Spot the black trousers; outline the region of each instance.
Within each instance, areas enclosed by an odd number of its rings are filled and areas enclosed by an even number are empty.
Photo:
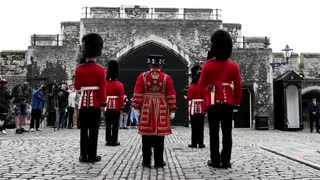
[[[118,137],[119,125],[120,111],[118,110],[107,110],[105,113],[106,130],[106,134],[105,138],[106,142],[114,143],[118,142]]]
[[[68,117],[67,115],[68,123],[68,127],[70,130],[73,126],[73,120],[74,108],[73,107],[69,107],[68,106],[67,111]]]
[[[316,125],[316,131],[319,132],[319,120],[318,116],[313,114],[314,113],[309,113],[310,121],[310,132],[314,131],[313,130],[313,125],[314,121]]]
[[[55,126],[56,116],[56,112],[54,111],[49,111],[47,115],[48,121],[47,119],[48,126]]]
[[[0,126],[0,133],[2,130],[6,130],[6,125],[8,122],[7,117],[7,113],[1,113],[0,111],[0,120],[4,121],[4,122],[3,126]]]
[[[211,161],[215,164],[220,164],[222,161],[222,164],[226,164],[230,162],[232,149],[232,124],[233,108],[231,105],[227,105],[223,104],[224,105],[217,105],[209,106],[208,111],[209,132],[210,134],[210,151]],[[221,154],[220,156],[219,147],[219,134],[220,124],[221,122],[222,136],[222,149]]]
[[[40,124],[41,114],[42,116],[42,110],[40,109],[32,109],[31,113],[31,117],[30,128],[34,128],[34,123],[36,120],[36,129],[38,129]]]
[[[195,114],[190,116],[191,120],[191,144],[195,146],[199,145],[203,145],[204,135],[204,114]]]
[[[80,131],[80,155],[84,158],[92,159],[96,157],[97,155],[97,149],[98,135],[100,123],[99,122],[100,117],[101,113],[100,108],[81,108],[79,114],[79,118],[81,126]]]
[[[62,129],[66,127],[66,123],[65,125],[66,119],[66,107],[59,107],[58,112],[59,110],[59,120],[58,129],[61,128],[62,128]]]
[[[154,147],[154,159],[155,165],[162,165],[164,161],[163,161],[164,143],[164,136],[155,136],[151,135],[151,136],[146,135],[142,135],[142,144],[143,160],[144,164],[149,164],[151,163],[152,147]]]

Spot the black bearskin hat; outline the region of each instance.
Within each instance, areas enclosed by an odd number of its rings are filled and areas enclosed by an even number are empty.
[[[107,79],[110,80],[115,80],[118,76],[119,70],[119,66],[118,62],[114,60],[110,60],[108,63],[107,72]]]
[[[192,78],[191,84],[197,84],[200,78],[201,72],[198,73],[194,76]]]
[[[230,35],[227,31],[223,30],[217,30],[216,33],[215,31],[211,37],[211,47],[210,51],[211,51],[213,57],[217,59],[225,60],[229,59],[232,53],[232,48],[233,44],[232,39]]]
[[[191,84],[197,84],[198,80],[199,80],[202,67],[199,65],[194,65],[191,69],[191,74],[192,80]]]
[[[192,78],[198,74],[200,72],[201,72],[202,67],[199,65],[194,65],[191,69],[191,76]]]
[[[163,55],[160,55],[150,54],[149,53],[147,62],[148,64],[157,65],[161,65],[165,64],[165,61]]]
[[[101,56],[101,52],[103,47],[103,40],[99,34],[94,33],[90,33],[83,36],[82,40],[83,56],[85,58],[89,58]]]

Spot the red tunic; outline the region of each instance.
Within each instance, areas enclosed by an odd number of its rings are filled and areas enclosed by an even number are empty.
[[[106,99],[107,97],[106,105],[106,110],[119,110],[124,108],[124,87],[122,83],[118,81],[107,81],[106,88]]]
[[[188,89],[187,98],[187,99],[189,102],[189,113],[190,115],[197,114],[205,114],[205,90],[200,88],[197,84],[191,84]]]
[[[203,65],[201,75],[198,83],[201,88],[206,89],[206,97],[205,101],[207,106],[214,104],[226,104],[235,105],[239,106],[241,101],[242,91],[242,84],[238,65],[234,62],[230,60],[217,60],[213,59],[208,61]],[[216,87],[214,93],[212,93],[212,87]]]
[[[106,84],[106,72],[105,68],[99,65],[92,61],[89,61],[89,62],[82,64],[76,67],[75,74],[74,86],[76,90],[81,91],[80,105],[81,109],[83,107],[91,107],[100,108],[102,104],[106,102],[105,88]]]
[[[140,110],[139,125],[139,133],[145,135],[166,135],[171,134],[171,124],[170,113],[176,111],[176,95],[171,77],[163,72],[159,71],[149,71],[140,74],[137,79],[134,91],[133,102],[133,108]]]

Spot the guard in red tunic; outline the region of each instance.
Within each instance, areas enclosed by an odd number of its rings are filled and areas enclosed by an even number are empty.
[[[164,143],[164,136],[171,134],[171,120],[174,118],[176,109],[176,95],[171,77],[165,73],[161,71],[164,60],[163,55],[148,55],[148,62],[151,71],[149,71],[142,73],[138,76],[135,86],[133,98],[133,107],[139,116],[138,132],[142,135],[143,166],[149,168],[151,161],[151,150],[154,146],[154,160],[156,168],[162,167],[166,165],[163,159]]]
[[[93,163],[101,160],[101,156],[97,156],[97,149],[98,133],[100,124],[100,120],[101,110],[105,106],[106,98],[105,94],[106,78],[106,72],[105,68],[95,63],[97,57],[101,55],[101,51],[103,47],[103,41],[99,34],[91,33],[86,35],[82,38],[83,56],[87,61],[77,67],[75,71],[75,75],[74,86],[77,91],[81,93],[81,96],[79,104],[80,106],[79,118],[80,122],[80,155],[79,162],[89,162]]]
[[[189,103],[189,113],[191,120],[191,144],[189,144],[190,149],[191,148],[197,148],[197,146],[200,148],[205,148],[204,141],[203,143],[204,137],[204,127],[205,105],[205,90],[200,88],[197,84],[200,76],[201,70],[201,66],[197,65],[196,65],[191,69],[192,81],[190,86],[189,86],[187,95],[187,99]]]
[[[106,120],[106,145],[109,146],[117,146],[121,144],[118,141],[119,122],[120,114],[120,110],[123,110],[124,106],[124,87],[122,83],[116,80],[119,72],[119,66],[117,62],[117,61],[112,60],[108,62],[107,80],[106,91],[106,95],[107,99],[106,103],[105,122]]]
[[[238,65],[236,63],[229,59],[232,53],[232,45],[233,45],[231,37],[229,33],[223,30],[218,30],[211,36],[211,46],[210,53],[214,58],[209,60],[203,65],[202,70],[198,84],[200,87],[206,90],[206,104],[208,111],[208,118],[210,134],[210,146],[211,160],[207,162],[209,166],[216,167],[231,168],[230,160],[232,148],[232,117],[234,108],[239,107],[242,94],[242,87],[240,74]],[[223,146],[221,155],[219,151],[219,132],[220,122],[223,136],[222,141]]]

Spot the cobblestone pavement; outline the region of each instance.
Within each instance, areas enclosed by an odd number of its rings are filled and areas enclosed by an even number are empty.
[[[215,169],[207,166],[206,163],[209,157],[208,128],[205,129],[205,142],[207,147],[203,149],[191,149],[186,147],[190,142],[190,128],[180,127],[176,127],[173,131],[172,135],[166,137],[165,142],[165,159],[167,166],[158,169],[152,168],[150,169],[141,167],[141,138],[136,129],[122,130],[119,131],[119,140],[122,145],[115,147],[108,147],[104,146],[104,129],[100,129],[98,152],[102,157],[102,161],[94,164],[78,163],[79,151],[79,130],[62,130],[54,133],[52,129],[46,129],[41,132],[25,133],[21,135],[15,135],[13,130],[9,130],[8,135],[0,135],[0,179],[99,179],[138,179],[147,180],[170,179],[243,179],[320,179],[320,171],[297,162],[262,149],[259,146],[277,147],[283,150],[295,145],[302,148],[308,147],[316,144],[319,148],[320,134],[312,134],[305,132],[288,132],[271,130],[267,131],[260,131],[248,129],[234,129],[233,133],[234,141],[232,159],[232,169]]]

